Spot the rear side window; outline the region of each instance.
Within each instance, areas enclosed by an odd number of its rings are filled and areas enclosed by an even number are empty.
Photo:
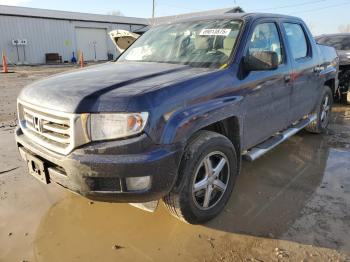
[[[292,54],[295,60],[296,59],[300,59],[308,56],[308,44],[304,31],[301,26],[302,25],[291,23],[283,23],[287,36],[291,49]]]

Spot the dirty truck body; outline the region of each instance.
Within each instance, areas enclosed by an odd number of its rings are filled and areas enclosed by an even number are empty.
[[[16,132],[16,140],[22,157],[28,164],[29,172],[46,183],[53,182],[91,199],[113,202],[139,203],[162,199],[173,215],[190,223],[201,223],[213,218],[221,211],[228,200],[240,169],[241,159],[254,160],[303,128],[315,133],[322,132],[328,124],[332,94],[338,85],[337,74],[338,60],[334,49],[316,44],[304,23],[299,18],[264,14],[230,14],[226,15],[196,18],[154,27],[139,39],[116,61],[50,77],[30,85],[23,89],[18,99],[18,110],[20,126]]]

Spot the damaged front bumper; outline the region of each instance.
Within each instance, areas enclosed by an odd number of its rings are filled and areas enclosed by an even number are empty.
[[[90,199],[111,202],[142,203],[161,199],[164,196],[169,193],[175,183],[177,176],[177,172],[182,152],[181,146],[169,145],[160,147],[154,144],[146,134],[124,140],[93,143],[87,145],[76,149],[73,152],[66,156],[55,153],[34,143],[23,134],[22,130],[19,127],[16,131],[16,141],[22,157],[27,161],[33,157],[40,160],[43,164],[46,178],[48,182],[54,182],[70,190]],[[141,178],[147,178],[148,183],[146,188],[136,190],[130,187],[130,178]]]

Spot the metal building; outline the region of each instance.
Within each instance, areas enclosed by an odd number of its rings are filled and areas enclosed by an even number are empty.
[[[241,7],[237,6],[238,7],[225,8],[208,10],[206,11],[202,11],[196,12],[186,13],[175,15],[170,16],[156,17],[153,19],[149,19],[149,24],[151,25],[155,25],[174,22],[177,20],[182,19],[194,17],[203,17],[213,15],[217,15],[231,13],[243,13],[244,11]],[[146,29],[143,30],[147,30],[147,27]]]
[[[41,64],[46,62],[46,54],[51,53],[59,54],[62,58],[62,62],[71,61],[74,51],[74,57],[77,57],[77,52],[83,51],[85,61],[97,61],[106,60],[113,55],[114,59],[117,55],[117,51],[107,33],[116,29],[122,29],[132,31],[139,31],[149,24],[148,19],[128,17],[80,13],[30,8],[7,6],[0,5],[0,50],[6,53],[10,63],[21,64]]]

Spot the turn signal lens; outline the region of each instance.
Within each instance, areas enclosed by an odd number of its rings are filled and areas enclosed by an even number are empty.
[[[133,114],[135,115],[132,115],[128,116],[127,123],[127,130],[133,132],[140,130],[143,126],[144,125],[144,121],[141,115]]]

